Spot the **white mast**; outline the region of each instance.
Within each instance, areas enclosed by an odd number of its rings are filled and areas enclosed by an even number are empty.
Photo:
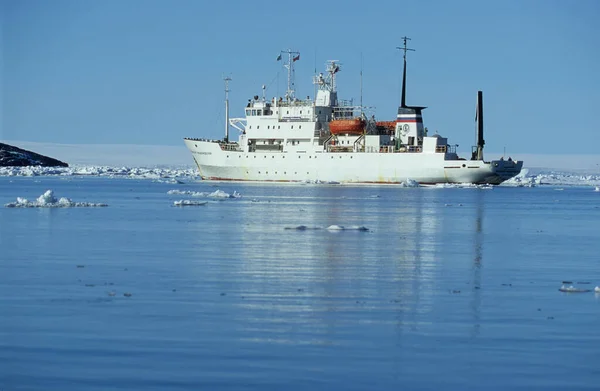
[[[228,95],[229,91],[230,91],[228,87],[229,81],[233,80],[228,76],[223,79],[225,83],[225,136],[224,140],[227,144],[229,141],[229,106]]]
[[[286,93],[286,100],[289,101],[293,100],[295,96],[294,83],[294,67],[293,65],[295,61],[299,60],[300,56],[300,53],[295,51],[291,51],[291,48],[286,51],[281,51],[282,54],[287,52],[288,56],[288,62],[283,66],[287,69],[288,73],[287,85],[288,85]],[[278,57],[278,61],[279,59],[282,57]]]

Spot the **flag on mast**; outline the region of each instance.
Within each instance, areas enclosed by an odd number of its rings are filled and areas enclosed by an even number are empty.
[[[277,57],[276,61],[280,61],[282,58],[281,54],[280,53]]]
[[[294,62],[300,59],[300,55],[299,54],[291,60],[293,61]]]

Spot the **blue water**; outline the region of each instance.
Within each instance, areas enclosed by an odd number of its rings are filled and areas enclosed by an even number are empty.
[[[471,390],[541,389],[598,390],[600,386],[600,297],[594,293],[565,294],[557,291],[564,279],[589,290],[600,284],[600,195],[587,188],[538,188],[448,189],[323,185],[255,185],[200,183],[170,184],[141,180],[70,177],[5,178],[0,178],[0,204],[15,201],[18,196],[33,200],[48,189],[75,201],[108,203],[107,208],[27,209],[0,208],[0,390],[299,390],[432,389]],[[242,199],[211,200],[206,206],[173,207],[174,200],[194,198],[166,194],[170,190],[241,192]],[[370,232],[284,229],[297,226],[326,227],[332,225],[368,227]]]

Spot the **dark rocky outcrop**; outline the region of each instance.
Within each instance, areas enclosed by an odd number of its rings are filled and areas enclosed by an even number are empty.
[[[56,167],[68,167],[68,164],[58,160],[10,145],[2,143],[0,143],[0,167],[13,166],[33,166]]]

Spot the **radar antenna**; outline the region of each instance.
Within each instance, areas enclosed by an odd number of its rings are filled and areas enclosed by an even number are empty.
[[[403,41],[403,47],[397,47],[398,50],[402,50],[404,52],[403,55],[403,77],[402,84],[401,103],[401,107],[403,108],[407,107],[406,104],[405,100],[406,94],[406,71],[407,63],[406,59],[407,51],[415,51],[415,50],[407,47],[407,41],[411,40],[411,38],[404,36],[406,37],[402,37]]]

